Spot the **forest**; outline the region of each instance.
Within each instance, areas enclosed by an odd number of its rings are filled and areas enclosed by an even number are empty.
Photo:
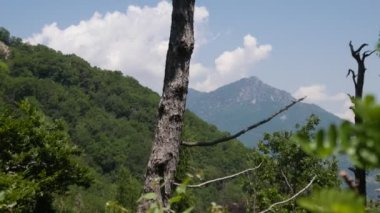
[[[372,95],[362,95],[365,61],[368,56],[377,57],[375,51],[367,51],[364,44],[356,48],[350,43],[352,56],[358,64],[358,70],[350,70],[347,75],[352,78],[355,88],[355,95],[351,96],[356,123],[345,121],[340,124],[332,124],[329,128],[319,129],[320,119],[314,115],[294,127],[294,131],[281,131],[264,134],[255,147],[247,148],[236,137],[265,123],[302,100],[298,99],[261,121],[252,121],[253,125],[237,134],[219,131],[216,126],[209,124],[190,111],[180,106],[187,92],[186,80],[181,79],[189,72],[188,65],[194,46],[191,24],[194,0],[183,4],[173,0],[173,17],[162,98],[150,89],[141,85],[134,77],[124,75],[121,71],[106,70],[92,65],[75,54],[66,54],[43,45],[32,45],[13,35],[5,28],[0,28],[0,206],[1,212],[221,212],[380,212],[379,200],[367,197],[360,174],[368,172],[380,168],[380,105]],[[338,161],[343,153],[352,164],[351,173],[343,172],[338,168]],[[161,154],[172,148],[177,150]],[[380,41],[376,51],[380,52]]]

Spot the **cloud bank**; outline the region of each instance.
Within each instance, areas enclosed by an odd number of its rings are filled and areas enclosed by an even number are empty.
[[[220,56],[215,59],[215,63],[214,67],[208,69],[212,71],[207,73],[205,80],[197,82],[193,85],[196,89],[204,91],[208,91],[213,90],[223,85],[252,75],[254,70],[253,69],[255,64],[264,59],[268,56],[272,49],[272,45],[259,45],[256,38],[249,34],[244,37],[243,42],[243,47],[239,47],[233,50],[223,52]]]
[[[67,54],[74,53],[88,61],[93,65],[106,69],[122,71],[124,74],[132,76],[144,85],[149,87],[156,91],[161,92],[164,73],[165,58],[168,45],[172,7],[170,2],[162,1],[155,6],[129,6],[125,12],[114,11],[103,14],[97,12],[89,19],[62,29],[55,23],[44,26],[41,32],[34,34],[25,40],[33,44],[43,44]],[[208,67],[197,61],[192,61],[190,73],[190,86],[204,91],[208,91],[246,76],[250,75],[255,64],[268,56],[271,50],[271,45],[259,45],[254,37],[250,35],[245,35],[243,46],[230,51],[226,51],[216,58],[214,66]],[[207,25],[209,14],[207,8],[196,6],[195,11],[195,48],[194,55],[207,41]]]
[[[305,102],[316,104],[321,106],[325,109],[331,112],[340,118],[345,119],[350,121],[354,121],[354,114],[350,108],[352,104],[347,94],[343,93],[329,94],[328,95],[327,90],[325,85],[315,84],[316,85],[303,86],[299,87],[293,94],[294,97],[298,98],[306,96]]]

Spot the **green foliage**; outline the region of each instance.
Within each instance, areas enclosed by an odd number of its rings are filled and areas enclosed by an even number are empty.
[[[356,166],[370,168],[380,168],[380,131],[380,105],[376,103],[373,96],[367,96],[362,100],[353,100],[354,104],[354,111],[356,118],[360,118],[360,122],[353,124],[349,122],[345,122],[338,126],[331,125],[328,130],[321,130],[317,132],[317,137],[310,141],[301,135],[297,135],[294,139],[297,143],[301,144],[305,151],[318,155],[322,157],[326,157],[336,153],[342,153],[348,155],[350,159]],[[299,204],[313,212],[364,212],[363,199],[358,197],[352,192],[343,192],[330,190],[318,193],[314,193],[311,198],[306,199]],[[335,202],[328,201],[331,197]]]
[[[157,194],[153,193],[148,193],[144,194],[139,198],[138,202],[149,201],[150,201],[150,205],[148,211],[147,209],[147,213],[158,213],[171,212],[175,212],[172,208],[175,204],[179,203],[184,199],[185,199],[186,190],[187,186],[190,181],[190,178],[188,178],[184,180],[185,181],[178,186],[177,186],[174,194],[169,200],[169,204],[165,207],[159,202],[157,198]],[[193,208],[194,207],[191,207],[179,212],[188,213],[192,212]]]
[[[363,204],[364,202],[362,198],[358,196],[355,192],[345,190],[343,191],[341,190],[325,189],[318,192],[314,193],[309,197],[300,199],[298,202],[299,205],[304,208],[311,212],[316,213],[323,213],[327,212],[332,213],[365,213],[365,208]]]
[[[250,149],[245,148],[239,141],[236,140],[210,147],[193,147],[189,148],[183,147],[180,153],[180,160],[178,170],[179,172],[176,176],[180,183],[186,177],[186,173],[195,174],[206,180],[208,180],[221,177],[241,171],[249,167],[247,156],[249,155]],[[186,194],[188,203],[187,206],[195,206],[195,212],[202,212],[209,208],[211,202],[215,202],[221,204],[225,207],[237,207],[245,210],[246,203],[241,200],[244,194],[241,189],[242,178],[238,178],[228,181],[211,184],[204,188],[193,189],[189,189]],[[215,126],[211,126],[197,117],[192,112],[186,112],[185,116],[184,131],[181,138],[185,141],[205,141],[225,136],[228,134],[219,132]],[[195,179],[191,179],[195,183],[200,181]]]
[[[328,130],[322,130],[318,131],[316,138],[310,141],[301,135],[296,135],[295,140],[300,144],[301,144],[305,151],[318,155],[322,157],[326,157],[336,153],[340,153],[347,154],[352,162],[357,166],[363,167],[364,165],[368,168],[379,168],[380,166],[380,120],[380,105],[376,103],[373,96],[367,96],[362,100],[354,101],[355,106],[354,111],[356,116],[360,117],[362,122],[355,124],[353,124],[347,121],[342,123],[340,126],[331,125]]]
[[[337,162],[333,159],[323,160],[308,154],[302,150],[300,146],[291,141],[293,134],[292,132],[277,132],[264,135],[264,140],[258,143],[258,148],[254,150],[250,157],[252,162],[252,166],[257,165],[261,162],[263,162],[260,168],[260,172],[253,172],[247,176],[247,181],[244,185],[243,189],[249,193],[248,199],[250,204],[249,209],[252,211],[257,211],[265,209],[273,203],[287,199],[307,185],[313,176],[317,175],[316,180],[311,189],[317,189],[325,187],[338,187],[339,183],[337,176]],[[311,116],[306,124],[299,129],[297,133],[307,138],[313,137],[313,132],[320,121],[317,117]],[[296,204],[294,200],[276,208],[275,212],[294,212],[303,211]]]
[[[13,111],[9,110],[0,114],[0,193],[1,195],[0,204],[3,210],[29,211],[33,210],[37,212],[43,210],[48,211],[51,207],[53,196],[56,194],[61,194],[67,191],[69,186],[74,184],[84,186],[89,186],[90,180],[86,169],[79,165],[75,159],[80,153],[77,147],[73,146],[70,142],[63,123],[57,120],[52,122],[48,121],[43,114],[35,109],[26,101],[22,101],[19,110]]]
[[[6,62],[9,69],[8,73],[0,72],[0,104],[9,106],[26,98],[51,119],[62,119],[66,123],[64,132],[68,132],[72,141],[83,153],[79,158],[81,164],[88,165],[95,179],[90,188],[86,189],[74,186],[68,188],[71,190],[63,195],[54,196],[54,206],[58,211],[69,212],[91,212],[104,211],[105,203],[110,200],[116,201],[128,209],[133,209],[135,205],[132,201],[136,199],[136,194],[143,182],[143,176],[151,148],[159,96],[149,89],[142,86],[132,77],[123,76],[121,72],[104,70],[91,66],[84,60],[74,55],[65,55],[42,45],[33,46],[23,43],[16,38],[11,38],[10,46],[12,54]],[[237,141],[233,141],[213,147],[185,149],[181,150],[180,168],[177,178],[179,183],[186,177],[185,173],[204,174],[204,178],[210,179],[219,177],[245,169],[248,165],[246,160],[243,156],[247,156],[250,151]],[[215,184],[205,188],[194,190],[187,190],[185,197],[181,202],[173,204],[172,208],[181,211],[195,204],[198,212],[207,209],[212,201],[225,205],[239,203],[243,194],[240,189],[239,180],[235,180],[230,182],[221,184]],[[218,131],[216,127],[209,125],[190,112],[186,112],[185,125],[183,139],[190,141],[211,139],[227,135]],[[122,175],[124,169],[128,175]]]
[[[135,178],[132,176],[130,172],[126,169],[120,169],[119,172],[117,184],[117,189],[116,200],[123,206],[128,206],[132,212],[136,212],[136,204],[139,197],[141,195],[142,187],[141,183]]]
[[[9,73],[9,69],[8,65],[0,60],[0,73],[3,73],[8,74]]]
[[[227,211],[223,206],[216,204],[218,203],[212,202],[211,205],[210,209],[210,213],[226,213]]]
[[[128,213],[129,211],[117,202],[115,201],[110,201],[106,203],[105,212],[106,213]]]
[[[35,202],[36,192],[38,188],[38,184],[30,180],[25,179],[24,177],[18,174],[9,174],[2,172],[0,175],[0,209],[3,211],[26,211],[32,209],[36,205]]]

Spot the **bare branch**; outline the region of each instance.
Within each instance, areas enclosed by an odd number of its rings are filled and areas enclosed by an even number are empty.
[[[360,57],[360,51],[365,47],[369,45],[365,43],[360,46],[357,50],[354,50],[354,48],[352,44],[352,41],[350,41],[349,44],[352,56],[358,61],[359,61],[363,60]],[[364,58],[364,53],[363,56]]]
[[[258,169],[262,164],[263,163],[262,161],[259,165],[253,168],[250,168],[240,172],[227,176],[210,180],[197,184],[193,185],[187,185],[188,188],[199,188],[218,181],[221,181],[233,178],[248,172],[251,171]],[[174,183],[174,185],[181,185],[178,183]]]
[[[355,52],[357,54],[365,47],[369,45],[366,43],[362,44]]]
[[[220,143],[228,141],[236,138],[255,128],[256,128],[268,122],[278,115],[292,107],[294,105],[304,100],[307,97],[304,97],[293,101],[288,105],[281,109],[280,110],[269,117],[254,124],[232,135],[225,137],[220,138],[212,141],[204,142],[203,141],[197,142],[182,142],[182,145],[189,146],[211,146]]]
[[[356,53],[355,52],[352,44],[352,41],[350,41],[349,44],[350,49],[352,54]]]
[[[371,51],[365,51],[363,54],[363,58],[362,56],[363,60],[363,62],[365,58],[371,55],[375,52],[377,51],[375,50]]]
[[[290,201],[298,196],[310,187],[314,181],[317,176],[314,176],[311,180],[306,186],[291,197],[285,200],[275,203],[271,205],[267,209],[260,212],[258,213],[264,213],[272,210],[272,208],[278,205],[281,205],[286,203]]]
[[[282,169],[281,168],[281,173],[284,178],[287,185],[291,191],[291,193],[294,193],[294,191],[289,182],[287,178]]]
[[[355,86],[355,89],[357,84],[356,80],[356,76],[355,72],[351,69],[349,69],[347,74],[346,77],[347,77],[351,74],[352,75],[352,79]]]

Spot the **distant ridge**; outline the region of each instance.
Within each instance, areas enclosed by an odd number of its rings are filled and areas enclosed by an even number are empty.
[[[273,87],[264,83],[258,77],[254,77],[244,78],[237,81],[221,87],[211,92],[202,92],[192,89],[189,90],[187,105],[188,109],[194,112],[200,117],[210,123],[215,125],[221,130],[233,133],[253,123],[269,116],[291,102],[294,98],[290,93]],[[331,123],[338,123],[342,120],[336,116],[313,104],[299,103],[270,122],[244,135],[239,138],[246,146],[251,147],[255,145],[257,141],[262,138],[263,133],[285,130],[294,130],[296,124],[303,124],[311,114],[317,115],[321,120],[320,126],[323,127],[327,126]]]

